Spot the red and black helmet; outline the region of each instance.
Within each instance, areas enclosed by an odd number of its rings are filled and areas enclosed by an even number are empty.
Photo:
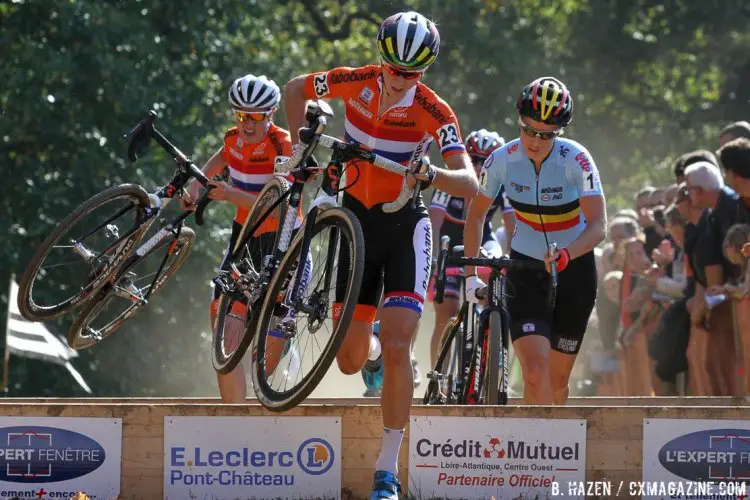
[[[541,77],[526,85],[519,96],[517,103],[517,112],[521,115],[546,124],[565,127],[572,121],[574,104],[572,96],[566,86],[560,81],[553,77]]]
[[[465,140],[465,145],[467,152],[470,156],[483,158],[486,159],[491,153],[505,144],[505,140],[496,132],[491,132],[485,129],[481,129],[476,131],[472,131]]]

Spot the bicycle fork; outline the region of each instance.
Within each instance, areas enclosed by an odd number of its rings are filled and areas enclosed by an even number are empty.
[[[312,202],[305,223],[301,250],[300,251],[299,262],[306,262],[310,250],[310,246],[316,220],[319,211],[338,204],[336,197],[341,165],[332,161],[324,174],[322,188],[323,193]],[[287,307],[295,307],[308,315],[317,311],[314,305],[306,304],[301,296],[308,285],[308,277],[304,274],[311,271],[307,265],[297,266],[293,289],[284,302]],[[338,232],[337,228],[332,228],[331,235],[327,251],[326,268],[324,272],[324,290],[330,290],[331,274],[329,267],[335,257],[336,243],[338,239]],[[296,208],[292,209],[293,205],[298,205],[301,201],[295,201],[294,193],[290,202],[290,212]],[[286,252],[287,248],[282,249],[282,242],[279,246],[282,254]],[[290,218],[288,213],[285,227]]]
[[[500,314],[501,323],[500,327],[501,331],[500,346],[492,346],[496,349],[501,349],[498,359],[502,365],[497,367],[490,367],[490,369],[495,369],[502,370],[502,383],[501,388],[491,388],[499,391],[498,403],[501,405],[507,405],[508,398],[509,376],[509,337],[508,339],[509,330],[508,317],[504,314]],[[493,296],[502,299],[504,292],[504,278],[499,277],[494,280],[493,287]]]

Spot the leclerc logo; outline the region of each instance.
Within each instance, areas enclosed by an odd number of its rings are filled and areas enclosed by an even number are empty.
[[[102,446],[91,438],[73,431],[49,427],[33,426],[24,427],[18,426],[0,428],[0,480],[18,483],[49,483],[73,479],[89,474],[101,466],[105,459],[105,452]]]
[[[300,446],[297,452],[297,459],[300,469],[306,473],[312,475],[322,475],[332,468],[335,458],[332,446],[325,440],[318,438],[312,438],[303,442]]]
[[[750,430],[732,429],[713,429],[686,434],[678,437],[665,444],[659,452],[658,458],[662,466],[672,473],[690,481],[750,481]]]

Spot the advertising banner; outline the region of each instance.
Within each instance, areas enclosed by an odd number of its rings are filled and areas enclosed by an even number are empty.
[[[585,478],[586,436],[586,421],[577,419],[492,418],[474,417],[431,417],[412,417],[409,432],[410,462],[409,477],[409,492],[415,499],[448,498],[476,499],[503,498],[523,499],[570,498],[584,498],[567,485],[583,482]]]
[[[120,492],[122,429],[122,420],[117,418],[50,417],[0,417],[0,498],[70,498],[78,492],[84,492],[90,499],[103,500],[116,499]]]
[[[187,498],[276,499],[339,499],[341,494],[341,419],[337,417],[165,417],[164,499],[174,500]]]
[[[747,499],[747,484],[750,480],[750,421],[737,420],[665,419],[643,419],[643,484],[639,493],[645,498],[686,499]]]

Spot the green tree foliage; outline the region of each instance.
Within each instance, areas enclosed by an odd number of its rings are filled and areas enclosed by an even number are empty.
[[[406,6],[387,0],[197,0],[187,3],[167,1],[15,0],[0,4],[0,52],[4,86],[0,87],[0,167],[5,175],[0,221],[4,244],[0,252],[0,284],[22,271],[29,256],[57,221],[85,199],[104,188],[124,182],[141,182],[148,190],[167,182],[175,167],[155,145],[136,165],[126,161],[123,134],[151,108],[160,114],[157,126],[200,165],[220,146],[224,130],[232,124],[225,93],[232,80],[243,73],[267,74],[281,85],[295,75],[340,65],[358,65],[377,61],[374,39],[380,20]],[[690,149],[717,147],[719,129],[729,122],[750,117],[750,34],[750,4],[741,0],[728,0],[718,5],[696,0],[560,0],[420,0],[408,4],[437,21],[442,37],[441,54],[424,79],[457,111],[464,134],[481,127],[496,129],[508,139],[517,135],[513,105],[522,84],[544,74],[560,76],[574,92],[577,113],[567,135],[587,145],[599,165],[611,208],[629,205],[633,194],[644,182],[668,183],[670,159]],[[214,393],[215,385],[209,359],[207,310],[212,276],[224,250],[232,209],[218,204],[209,210],[206,227],[197,228],[198,242],[184,269],[145,309],[111,339],[82,353],[79,367],[98,395],[181,395]],[[42,369],[38,363],[14,361],[11,372],[16,394],[69,394],[73,386],[63,371]],[[338,114],[331,132],[342,133],[341,106],[333,105]],[[57,326],[65,329],[71,319],[62,319]],[[276,119],[284,127],[283,112]]]

